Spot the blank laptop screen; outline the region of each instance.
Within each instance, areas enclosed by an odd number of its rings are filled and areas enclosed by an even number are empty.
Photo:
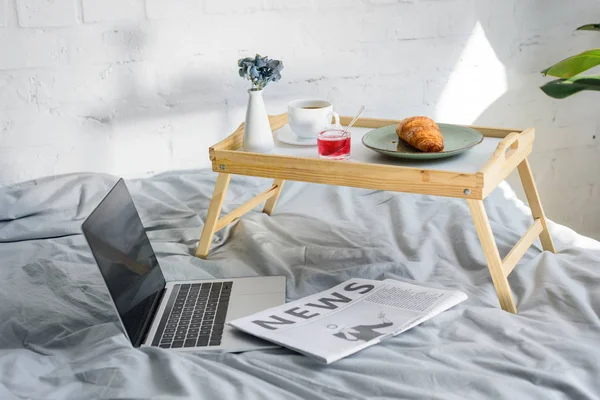
[[[82,229],[102,274],[129,338],[135,346],[140,344],[147,320],[166,283],[133,201],[122,178],[113,188],[83,224]]]

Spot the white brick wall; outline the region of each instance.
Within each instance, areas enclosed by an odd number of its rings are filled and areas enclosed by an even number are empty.
[[[19,24],[23,27],[53,27],[70,26],[77,23],[76,0],[16,0],[17,4]]]
[[[82,0],[83,18],[85,22],[93,22],[141,19],[144,15],[144,0]]]
[[[332,100],[340,113],[351,114],[364,102],[368,115],[395,118],[413,114],[427,114],[444,121],[516,127],[535,126],[538,132],[532,164],[549,217],[600,239],[600,119],[596,116],[600,93],[586,93],[560,102],[545,97],[538,88],[545,80],[538,71],[573,53],[597,46],[597,34],[572,31],[580,24],[600,21],[600,11],[595,0],[574,0],[567,6],[560,0],[191,0],[0,0],[0,186],[47,175],[94,170],[132,177],[172,169],[208,167],[207,147],[236,128],[244,117],[247,84],[238,77],[235,64],[240,57],[257,52],[285,60],[284,80],[268,87],[265,97],[270,113],[285,112],[287,101],[299,97],[320,97]]]
[[[147,17],[150,19],[178,18],[183,19],[189,19],[198,16],[202,11],[202,7],[203,3],[202,0],[172,0],[168,1],[162,0],[146,0],[146,7]]]
[[[5,26],[6,26],[7,17],[6,10],[7,12],[6,1],[8,0],[0,0],[0,27]]]

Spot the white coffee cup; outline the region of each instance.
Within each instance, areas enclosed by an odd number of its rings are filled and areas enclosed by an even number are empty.
[[[340,124],[339,115],[333,111],[332,103],[322,100],[296,100],[288,103],[288,123],[293,132],[301,139],[315,139],[318,133],[331,128],[332,116],[335,120],[335,126]]]

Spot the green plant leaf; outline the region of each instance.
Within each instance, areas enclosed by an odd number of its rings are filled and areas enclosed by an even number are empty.
[[[600,24],[587,24],[577,28],[576,30],[585,30],[600,31]]]
[[[581,91],[587,90],[600,91],[600,75],[592,75],[588,76],[578,76],[567,79],[559,79],[551,81],[540,87],[543,92],[549,96],[558,99],[563,99]]]
[[[542,74],[556,77],[566,79],[570,78],[595,66],[600,64],[600,49],[593,49],[568,58],[542,71]]]

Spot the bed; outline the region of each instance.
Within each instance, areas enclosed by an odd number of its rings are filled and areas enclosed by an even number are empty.
[[[133,349],[121,330],[106,289],[81,232],[81,223],[119,178],[100,174],[79,174],[40,179],[0,189],[0,398],[65,399],[100,398],[296,399],[426,398],[431,399],[594,399],[600,397],[600,243],[552,222],[550,228],[559,254],[544,253],[536,241],[509,279],[519,311],[517,316],[501,311],[466,202],[454,199],[291,182],[286,184],[273,217],[256,211],[216,234],[208,260],[193,257],[217,175],[207,170],[172,172],[127,182],[167,280],[274,275],[286,275],[288,301],[329,288],[351,277],[378,279],[390,278],[462,290],[469,296],[468,300],[417,328],[328,366],[284,349],[233,354],[179,354],[155,348]],[[529,209],[520,202],[505,182],[484,201],[502,257],[506,254],[532,222]],[[234,176],[223,208],[226,213],[266,189],[271,181]]]

